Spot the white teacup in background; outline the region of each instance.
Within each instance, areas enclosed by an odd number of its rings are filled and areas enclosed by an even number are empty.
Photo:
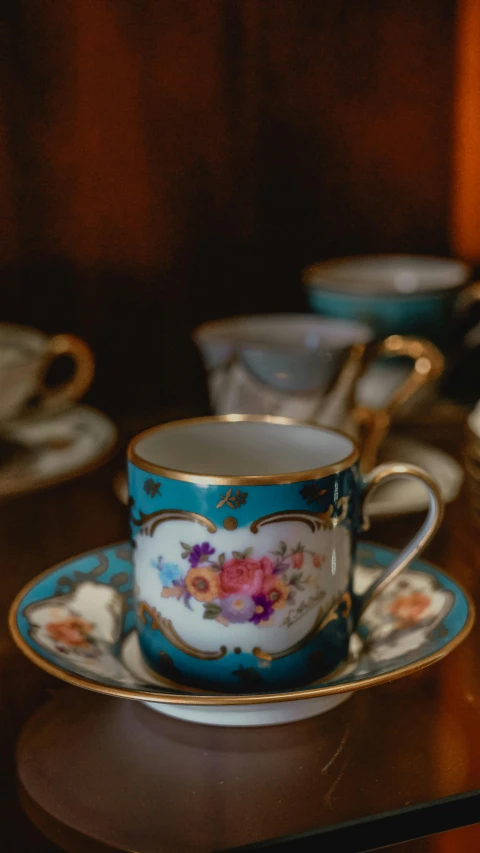
[[[361,361],[365,344],[372,339],[372,333],[366,325],[348,321],[338,321],[307,315],[238,316],[204,324],[195,330],[194,339],[201,352],[207,372],[211,402],[215,414],[222,415],[234,412],[245,414],[271,414],[307,420],[317,420],[325,426],[343,426],[351,400],[352,390],[361,370]]]
[[[94,370],[94,357],[88,345],[81,339],[73,335],[56,335],[51,337],[38,330],[18,325],[3,323],[0,327],[0,426],[5,424],[23,415],[30,400],[38,397],[38,403],[35,407],[34,412],[52,411],[81,398],[87,391],[92,381]],[[46,375],[54,360],[62,356],[70,357],[74,363],[74,372],[71,378],[53,387],[46,386]]]
[[[418,338],[394,336],[379,342],[372,341],[373,332],[366,324],[311,315],[286,314],[236,317],[203,324],[194,331],[194,339],[201,352],[208,375],[209,391],[213,411],[219,415],[234,413],[284,416],[329,427],[342,428],[357,437],[361,423],[370,435],[369,465],[373,464],[379,444],[387,430],[392,413],[421,388],[441,375],[443,368],[443,358],[435,346]],[[385,355],[390,356],[408,355],[413,361],[413,367],[402,379],[400,387],[389,388],[376,408],[358,407],[356,397],[359,382],[375,359]]]

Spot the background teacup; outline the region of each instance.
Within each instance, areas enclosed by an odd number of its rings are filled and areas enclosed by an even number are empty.
[[[38,330],[22,326],[4,323],[0,325],[0,426],[4,425],[16,418],[25,414],[28,402],[35,398],[34,412],[51,411],[83,396],[90,386],[94,371],[94,357],[88,345],[81,339],[73,335],[56,335],[50,337]],[[55,360],[62,356],[72,358],[74,365],[74,373],[68,380],[52,387],[46,385],[47,373]]]
[[[128,458],[137,629],[142,653],[150,669],[175,682],[198,688],[254,692],[304,684],[322,677],[346,658],[350,636],[364,607],[425,547],[441,521],[442,509],[438,488],[427,473],[415,467],[394,464],[379,466],[366,480],[358,476],[358,449],[353,440],[336,431],[280,419],[236,416],[221,418],[202,418],[166,424],[143,432],[130,443]],[[431,510],[417,535],[361,597],[352,591],[356,536],[366,518],[368,497],[385,480],[401,476],[419,478],[427,488]]]
[[[461,291],[471,276],[471,266],[461,261],[452,259],[410,255],[374,255],[344,258],[317,263],[304,269],[302,276],[311,308],[322,315],[347,319],[352,318],[368,325],[379,338],[393,334],[410,335],[421,335],[432,341],[445,351],[451,347],[454,330],[452,319],[456,304],[461,309],[469,289]],[[480,296],[478,288],[470,291],[477,300]]]
[[[240,413],[278,415],[345,429],[357,436],[360,422],[369,445],[369,465],[373,464],[375,453],[387,429],[394,411],[422,387],[438,378],[443,370],[443,357],[433,345],[420,339],[395,336],[379,342],[372,341],[373,334],[367,325],[348,320],[339,320],[311,315],[290,315],[286,314],[235,317],[203,324],[194,331],[194,339],[201,352],[208,375],[209,390],[212,407],[216,414]],[[408,368],[400,383],[389,389],[377,407],[356,407],[355,394],[357,386],[368,367],[379,357],[404,355],[413,360],[413,367]]]

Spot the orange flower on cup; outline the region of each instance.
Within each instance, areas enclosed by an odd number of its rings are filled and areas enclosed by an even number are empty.
[[[185,585],[189,593],[197,600],[201,602],[210,602],[219,596],[219,587],[216,573],[212,569],[205,567],[198,567],[189,570],[185,578]]]
[[[263,592],[267,599],[272,605],[275,610],[285,607],[290,591],[288,586],[278,577],[274,575],[270,575],[265,578],[263,588]]]

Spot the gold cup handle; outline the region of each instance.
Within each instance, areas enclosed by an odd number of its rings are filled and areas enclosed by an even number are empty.
[[[393,335],[383,340],[367,345],[362,368],[362,375],[377,358],[387,357],[409,356],[414,362],[412,370],[402,384],[396,389],[387,403],[382,409],[374,409],[364,406],[354,406],[351,416],[360,428],[361,434],[362,454],[360,464],[361,471],[365,473],[371,470],[376,461],[380,446],[390,426],[393,413],[427,383],[435,381],[442,375],[444,368],[444,358],[436,346],[429,341],[419,338],[397,335]]]
[[[397,463],[391,463],[377,466],[364,480],[364,490],[361,499],[363,530],[367,530],[369,526],[368,507],[369,498],[377,488],[388,480],[399,478],[405,478],[418,480],[422,482],[428,494],[429,506],[426,518],[419,530],[405,548],[398,553],[390,564],[362,595],[355,595],[355,616],[357,620],[373,598],[395,579],[401,571],[409,565],[425,548],[439,529],[444,514],[444,503],[437,483],[427,472],[417,466]]]
[[[80,338],[74,335],[66,334],[60,334],[49,338],[47,350],[42,364],[41,373],[37,392],[42,396],[38,408],[55,409],[76,401],[82,398],[89,388],[93,379],[95,363],[93,353],[87,344]],[[46,374],[54,361],[61,356],[70,357],[74,363],[74,373],[72,377],[59,385],[48,387],[45,383]]]

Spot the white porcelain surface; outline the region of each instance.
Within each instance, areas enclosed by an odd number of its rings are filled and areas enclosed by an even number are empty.
[[[38,330],[14,325],[0,324],[0,420],[5,421],[15,416],[30,397],[34,394],[40,379],[42,367],[42,359],[47,347],[48,337]]]
[[[350,439],[340,434],[303,425],[291,425],[252,421],[226,422],[210,421],[182,424],[177,422],[173,428],[160,429],[147,435],[136,442],[135,453],[143,461],[195,474],[239,476],[278,475],[311,470],[340,462],[353,452],[354,444]]]
[[[210,373],[208,379],[210,396],[215,414],[222,415],[232,413],[271,415],[318,423],[323,426],[337,427],[348,431],[355,436],[356,428],[348,419],[348,412],[358,372],[353,365],[351,370],[341,376],[334,390],[325,395],[321,389],[291,393],[268,384],[261,383],[242,363],[236,362],[225,369],[221,368]]]
[[[457,497],[464,478],[463,468],[449,455],[433,446],[391,435],[385,442],[381,455],[382,461],[390,460],[419,466],[432,475],[438,483],[443,500],[447,503],[452,502]],[[372,498],[369,508],[369,516],[379,517],[423,511],[427,509],[428,503],[426,492],[418,481],[404,479],[382,485]]]
[[[407,378],[411,371],[411,363],[391,361],[387,364],[383,363],[374,363],[359,380],[356,389],[356,400],[358,404],[372,408],[384,408],[394,393]],[[405,403],[395,411],[395,420],[405,419],[413,410],[425,407],[438,393],[435,384],[432,383],[424,386],[418,391]]]
[[[371,340],[372,332],[365,324],[304,314],[306,315],[268,315],[232,318],[205,324],[194,331],[194,339],[200,349],[208,375],[209,390],[213,409],[216,414],[242,413],[259,414],[273,414],[302,419],[313,419],[325,426],[343,426],[353,388],[360,370],[360,361],[353,359],[347,371],[345,367],[350,349],[354,344],[364,344]],[[318,417],[312,417],[317,410]]]
[[[207,725],[237,727],[246,727],[280,725],[302,720],[320,715],[336,707],[348,699],[352,694],[347,692],[299,702],[291,701],[265,705],[243,705],[239,708],[233,707],[226,708],[207,706],[175,705],[161,703],[143,702],[153,710],[174,718],[189,722]]]
[[[232,532],[221,528],[206,537],[217,553],[226,555],[225,567],[232,562],[231,555],[249,548],[261,582],[266,583],[271,578],[272,584],[282,591],[281,608],[273,612],[266,626],[254,624],[250,621],[236,621],[234,613],[228,618],[205,618],[207,604],[189,595],[188,606],[178,600],[182,587],[169,586],[169,575],[161,587],[163,574],[158,568],[159,553],[162,557],[161,566],[167,567],[167,572],[173,567],[183,567],[187,561],[182,556],[184,545],[195,541],[196,527],[192,521],[166,521],[150,535],[137,535],[134,556],[137,601],[154,602],[155,609],[161,611],[162,619],[171,623],[183,642],[205,653],[222,648],[232,653],[236,646],[248,651],[260,646],[268,654],[281,653],[298,643],[311,631],[318,620],[319,606],[326,614],[348,587],[352,542],[351,530],[341,524],[327,529],[311,531],[302,521],[279,522],[260,528],[256,534],[249,534],[242,528]],[[295,577],[294,558],[290,556],[290,543],[301,543],[303,564],[302,568],[304,583],[295,589],[294,604],[285,598],[291,586],[286,586],[287,578]],[[253,591],[236,596],[246,607],[250,607],[256,581],[255,577],[249,580]],[[274,556],[283,541],[289,545],[288,553],[282,558]],[[288,567],[275,575],[277,565]],[[230,595],[225,602],[235,602],[235,595]]]
[[[275,314],[273,315],[251,315],[229,318],[204,324],[195,330],[194,337],[204,354],[207,368],[219,366],[233,351],[248,350],[284,352],[290,351],[323,353],[342,350],[354,343],[367,343],[371,338],[371,331],[365,324],[344,320],[328,319],[309,314]]]

